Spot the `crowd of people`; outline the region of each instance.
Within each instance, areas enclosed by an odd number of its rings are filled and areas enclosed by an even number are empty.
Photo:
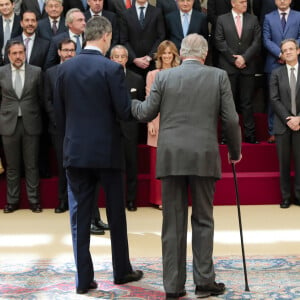
[[[203,238],[193,241],[195,292],[199,297],[222,294],[225,290],[224,283],[216,283],[212,260],[213,228],[212,204],[215,182],[220,176],[220,164],[216,131],[219,116],[223,122],[219,142],[229,145],[229,162],[236,163],[241,160],[238,112],[243,116],[244,142],[257,145],[253,108],[257,72],[264,73],[266,81],[264,88],[268,105],[269,143],[276,143],[280,166],[282,201],[280,205],[284,209],[291,205],[290,155],[292,151],[295,163],[295,184],[294,203],[300,206],[300,126],[300,98],[297,94],[298,62],[300,34],[300,15],[298,2],[289,0],[207,0],[207,10],[202,10],[199,0],[156,0],[156,7],[145,0],[26,0],[20,1],[0,0],[0,44],[1,52],[0,85],[1,91],[0,130],[5,161],[7,185],[7,202],[3,213],[11,213],[19,208],[20,179],[24,172],[30,209],[36,213],[42,212],[39,191],[39,178],[49,176],[49,144],[50,139],[55,150],[58,166],[58,204],[54,213],[62,213],[70,209],[73,244],[77,270],[76,281],[77,293],[82,294],[97,287],[89,247],[89,233],[102,234],[109,229],[111,233],[115,284],[121,284],[142,279],[143,274],[140,270],[133,271],[129,259],[124,198],[128,211],[136,211],[137,175],[137,146],[139,142],[139,121],[148,122],[148,144],[157,148],[157,176],[162,184],[162,198],[155,204],[163,206],[163,229],[162,233],[164,281],[167,299],[185,296],[185,278],[187,207],[187,186],[191,188],[194,210],[192,221],[193,233]],[[101,221],[97,204],[100,185],[105,189],[108,225]],[[123,184],[123,167],[125,161],[126,193]],[[203,140],[210,141],[205,149],[198,143]],[[173,249],[178,249],[178,261]],[[203,64],[213,65],[219,68],[208,67]]]

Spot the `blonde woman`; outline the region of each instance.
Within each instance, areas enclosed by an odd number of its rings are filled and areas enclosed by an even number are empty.
[[[146,96],[148,96],[155,78],[156,74],[162,70],[178,66],[180,62],[178,51],[174,43],[168,40],[162,41],[158,47],[155,59],[156,59],[156,70],[151,71],[147,74],[146,83]],[[150,202],[155,205],[157,205],[161,210],[161,188],[160,181],[155,179],[155,171],[156,153],[156,149],[152,149],[150,161],[151,165],[151,170],[150,172],[152,176],[151,180],[150,191]],[[157,143],[159,128],[159,114],[155,119],[148,123],[148,132],[147,143],[148,145],[157,148]]]

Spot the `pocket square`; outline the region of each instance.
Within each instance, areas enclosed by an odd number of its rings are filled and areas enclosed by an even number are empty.
[[[132,88],[131,88],[130,92],[136,92],[137,90],[138,89]]]

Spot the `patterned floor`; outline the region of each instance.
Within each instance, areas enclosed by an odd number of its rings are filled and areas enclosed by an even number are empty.
[[[74,294],[74,266],[73,261],[63,262],[46,260],[9,263],[0,262],[0,299],[46,300],[81,299],[106,299],[149,300],[164,299],[164,293],[162,285],[162,267],[160,258],[147,259],[139,258],[132,261],[133,266],[144,271],[146,277],[139,282],[116,287],[112,282],[112,273],[110,261],[100,262],[94,262],[95,270],[95,278],[99,285],[98,289],[83,296]],[[215,266],[218,280],[225,283],[227,287],[226,293],[218,297],[213,297],[209,299],[248,299],[265,300],[274,299],[278,300],[289,299],[300,299],[300,256],[265,257],[255,256],[247,258],[247,267],[250,292],[245,292],[245,282],[241,257],[215,257]],[[180,299],[196,299],[192,277],[192,264],[190,259],[187,266],[188,276],[186,286],[187,296]]]

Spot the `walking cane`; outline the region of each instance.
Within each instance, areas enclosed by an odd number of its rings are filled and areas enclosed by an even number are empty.
[[[241,244],[243,261],[243,265],[245,282],[245,291],[250,291],[248,284],[247,272],[246,265],[245,253],[244,248],[243,235],[241,217],[240,206],[240,202],[238,188],[236,172],[234,163],[232,163],[232,169],[234,177],[235,188],[236,198],[236,202],[238,211],[238,215],[240,234]]]

